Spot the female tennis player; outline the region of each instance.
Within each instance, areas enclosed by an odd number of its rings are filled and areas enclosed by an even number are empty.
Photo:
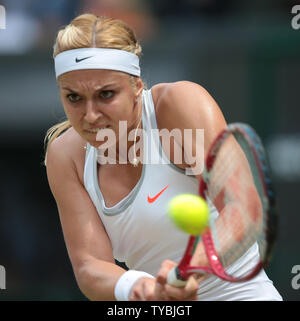
[[[147,90],[142,82],[139,61],[141,49],[132,30],[122,21],[83,13],[58,33],[54,48],[55,70],[62,102],[67,118],[65,122],[53,126],[48,132],[46,138],[46,165],[49,184],[57,204],[67,249],[78,285],[85,296],[92,300],[282,300],[280,296],[263,270],[248,282],[230,283],[213,276],[197,278],[192,275],[184,287],[178,288],[167,283],[168,272],[178,263],[183,254],[189,236],[175,228],[166,216],[166,206],[171,198],[182,193],[198,194],[198,182],[200,174],[186,175],[186,170],[196,165],[183,157],[182,163],[175,162],[175,151],[182,150],[184,154],[195,155],[198,148],[203,150],[205,156],[209,146],[216,136],[226,125],[225,119],[216,103],[206,90],[199,85],[186,81],[158,84]],[[192,129],[204,129],[205,141],[182,142],[171,138],[169,153],[163,145],[157,130]],[[246,270],[258,256],[257,249],[250,250],[233,266],[237,269]],[[193,258],[194,264],[205,264],[201,241]],[[102,152],[105,146],[114,147],[115,152],[108,155]],[[130,270],[125,270],[115,263],[115,259],[126,264]],[[217,217],[218,211],[211,205],[212,217]],[[108,134],[115,133],[115,139],[102,139]]]

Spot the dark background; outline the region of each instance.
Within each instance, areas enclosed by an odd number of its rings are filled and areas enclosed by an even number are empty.
[[[255,128],[265,143],[273,170],[280,217],[280,231],[272,263],[266,271],[285,300],[300,300],[300,291],[292,288],[292,267],[300,264],[300,222],[298,201],[300,186],[300,101],[298,80],[300,73],[300,30],[293,29],[291,24],[293,1],[181,0],[132,0],[96,1],[54,0],[49,2],[30,0],[0,0],[0,4],[6,7],[6,29],[0,31],[0,264],[6,268],[6,290],[0,290],[0,300],[86,300],[77,287],[65,246],[55,203],[49,189],[43,163],[43,139],[49,127],[65,118],[59,99],[55,80],[52,56],[52,46],[59,27],[66,24],[79,13],[86,12],[105,14],[124,19],[135,29],[143,46],[142,69],[143,78],[149,88],[155,83],[182,80],[193,80],[205,87],[218,102],[228,122],[240,121],[248,123]]]

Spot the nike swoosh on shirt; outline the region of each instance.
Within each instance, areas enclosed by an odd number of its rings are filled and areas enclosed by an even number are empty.
[[[150,197],[148,193],[148,195],[147,200],[148,198],[148,203],[153,203],[169,186],[168,184],[165,188],[156,195],[154,197]]]
[[[93,57],[94,56],[88,56],[90,57],[86,57],[79,59],[76,57],[75,62],[76,60],[76,63],[80,62],[86,59]]]

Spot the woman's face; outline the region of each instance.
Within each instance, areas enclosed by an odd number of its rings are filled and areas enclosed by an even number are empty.
[[[138,78],[136,86],[133,85],[129,75],[122,72],[107,70],[77,70],[63,74],[59,78],[59,89],[63,105],[67,116],[73,127],[81,137],[95,147],[99,147],[101,143],[96,140],[97,132],[105,128],[109,128],[113,130],[118,141],[119,121],[127,121],[127,126],[129,130],[135,127],[138,121],[138,103],[135,101],[142,91],[143,85],[142,81]]]

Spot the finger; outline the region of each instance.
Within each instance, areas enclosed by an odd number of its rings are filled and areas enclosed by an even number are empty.
[[[179,300],[187,300],[196,299],[197,297],[197,293],[199,285],[198,281],[193,277],[190,277],[185,287],[183,288],[178,288],[168,284],[165,285],[165,290],[168,296],[174,299]]]
[[[164,286],[161,284],[157,282],[156,283],[154,292],[156,300],[160,301],[164,301],[168,300],[168,296],[166,295],[166,291],[164,290]]]
[[[178,288],[168,284],[165,284],[165,291],[167,296],[172,300],[182,300],[188,295],[185,292],[184,288]]]
[[[129,301],[142,301],[142,300],[139,289],[138,288],[134,288],[130,293],[129,297]]]
[[[129,301],[141,301],[142,299],[142,295],[141,297],[142,291],[142,287],[140,286],[140,282],[137,281],[134,285],[130,292],[129,297]]]
[[[156,291],[156,300],[161,301],[174,301],[178,300],[178,299],[171,296],[169,294],[166,290],[164,285],[157,283],[157,289],[159,289],[159,291]]]
[[[144,301],[152,301],[157,300],[155,290],[156,286],[156,282],[152,282],[154,281],[152,279],[151,282],[149,282],[145,281],[143,284],[143,297]]]
[[[158,283],[157,284],[155,288],[155,296],[156,300],[164,301],[193,300],[197,299],[197,291],[198,287],[196,286],[191,287],[186,290],[183,288],[177,288],[168,284],[162,285]]]
[[[177,264],[174,262],[169,260],[165,260],[162,264],[161,268],[157,274],[156,278],[158,283],[163,284],[165,284],[167,282],[167,278],[169,271]]]
[[[191,276],[188,280],[188,281],[184,289],[185,294],[184,295],[184,299],[197,298],[197,294],[199,286],[199,280],[201,279],[198,279],[193,276]]]
[[[145,292],[147,288],[145,285],[145,284],[147,285],[148,278],[141,278],[135,282],[133,286],[129,295],[129,300],[132,301],[146,301],[146,297]],[[151,282],[150,283],[151,285]]]

